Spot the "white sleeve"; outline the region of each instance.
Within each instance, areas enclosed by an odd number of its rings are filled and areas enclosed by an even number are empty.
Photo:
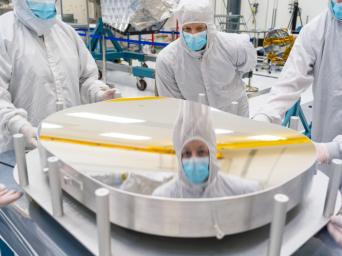
[[[223,183],[225,187],[222,189],[224,190],[226,195],[241,195],[251,193],[262,190],[262,187],[260,183],[256,181],[245,179],[235,176],[220,174],[219,177],[225,182]]]
[[[175,79],[174,73],[172,69],[171,65],[169,65],[164,61],[164,57],[163,55],[159,55],[156,62],[156,80],[157,88],[159,96],[161,96],[180,99],[185,99],[182,95]]]
[[[237,41],[238,46],[237,51],[237,56],[236,63],[234,63],[237,68],[238,71],[242,73],[247,73],[251,71],[256,67],[257,61],[257,54],[256,50],[253,45],[250,41],[250,39],[248,35],[240,35],[241,40]]]
[[[27,117],[27,112],[23,109],[18,109],[14,106],[12,102],[12,98],[9,90],[9,86],[11,78],[12,70],[12,65],[8,53],[6,49],[5,42],[0,35],[0,124],[1,132],[6,141],[8,140],[11,134],[19,133],[20,129],[25,125],[28,124]]]
[[[324,24],[318,27],[314,26],[317,22],[317,19],[315,22],[304,27],[297,39],[286,64],[278,81],[275,86],[273,86],[266,104],[260,110],[257,115],[265,115],[274,123],[280,124],[286,112],[298,101],[301,96],[301,94],[311,86],[314,80],[313,72],[317,57],[321,49],[322,42],[322,38],[324,34]]]
[[[342,159],[342,135],[338,135],[332,142],[326,144],[327,148],[330,158],[330,160],[338,159]]]
[[[168,198],[172,198],[172,188],[175,188],[170,184],[174,184],[174,182],[170,181],[171,182],[162,185],[155,189],[153,193],[152,192],[152,196],[157,197]]]
[[[179,191],[179,181],[178,177],[176,177],[164,184],[155,189],[153,193],[152,192],[152,196],[158,197],[169,198],[179,198],[181,193]]]
[[[257,61],[257,54],[256,50],[253,45],[250,41],[250,37],[248,35],[232,34],[224,33],[219,31],[217,38],[218,42],[225,53],[220,58],[228,59],[237,71],[243,74],[251,71],[255,68]]]
[[[80,62],[80,91],[82,102],[83,104],[91,103],[95,103],[98,97],[97,96],[100,91],[104,91],[110,89],[107,85],[98,79],[99,71],[98,73],[98,68],[94,59],[84,43],[77,33],[71,27],[73,35],[76,41]]]

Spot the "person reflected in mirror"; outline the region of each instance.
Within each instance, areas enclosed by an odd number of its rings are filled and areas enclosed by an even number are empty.
[[[153,196],[159,197],[178,198],[210,198],[232,196],[250,193],[260,190],[261,188],[258,182],[242,179],[238,177],[228,176],[224,176],[219,173],[220,169],[216,154],[217,156],[216,136],[209,113],[209,108],[203,105],[184,101],[182,104],[181,110],[174,128],[173,141],[174,148],[178,159],[178,175],[169,182],[159,187],[153,192]]]
[[[22,193],[12,190],[8,190],[5,185],[0,184],[0,207],[4,207],[14,202],[19,199],[22,195]]]

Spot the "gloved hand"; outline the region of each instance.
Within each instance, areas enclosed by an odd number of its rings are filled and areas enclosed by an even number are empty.
[[[0,207],[4,207],[20,198],[22,195],[22,193],[11,190],[8,190],[4,185],[0,184]]]
[[[103,91],[99,91],[96,96],[96,101],[98,102],[110,100],[115,98],[116,93],[116,89],[110,89]]]
[[[20,130],[20,133],[24,135],[26,143],[26,148],[31,150],[37,148],[38,144],[37,139],[37,128],[31,127],[33,126],[29,124],[25,124]]]
[[[342,218],[341,211],[337,216],[333,216],[330,221],[330,222],[327,227],[329,232],[332,237],[341,248],[342,246]]]
[[[271,123],[270,117],[269,119],[266,115],[262,114],[258,114],[252,118],[253,120],[266,123]]]
[[[332,141],[334,142],[326,143],[314,143],[316,148],[317,154],[317,159],[320,164],[326,164],[330,163],[333,159],[341,159],[342,157],[342,136],[338,136]]]
[[[329,159],[331,159],[327,145],[328,144],[320,143],[314,143],[314,144],[316,148],[316,155],[317,161],[321,164],[328,164],[331,160]]]

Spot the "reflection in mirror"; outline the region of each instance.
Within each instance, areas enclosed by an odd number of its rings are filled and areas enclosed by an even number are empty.
[[[173,144],[178,161],[178,173],[172,180],[156,189],[153,193],[154,196],[176,198],[209,198],[235,196],[254,192],[261,189],[257,181],[249,181],[241,178],[221,174],[219,164],[217,158],[217,150],[216,137],[211,118],[209,108],[203,105],[184,101],[181,107],[180,112],[175,125],[173,135]]]
[[[40,144],[49,152],[63,161],[67,166],[88,177],[119,191],[161,198],[192,198],[196,199],[239,195],[276,187],[293,179],[307,170],[315,159],[315,149],[310,140],[297,132],[278,126],[257,122],[225,113],[201,104],[166,98],[148,98],[144,99],[124,99],[71,108],[52,115],[45,120],[40,128]]]

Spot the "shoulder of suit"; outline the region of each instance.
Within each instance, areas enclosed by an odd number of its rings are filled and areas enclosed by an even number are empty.
[[[1,28],[4,27],[8,26],[9,23],[13,23],[14,21],[14,13],[15,12],[11,11],[9,12],[8,12],[2,15],[0,15],[0,26]]]
[[[216,41],[220,43],[221,46],[226,48],[229,49],[233,48],[238,47],[241,45],[241,42],[248,42],[250,39],[248,35],[244,34],[227,33],[223,32],[217,32],[216,37]]]
[[[0,16],[0,39],[2,38],[3,40],[6,39],[8,40],[13,37],[14,28],[15,20],[14,12],[12,11],[10,12],[8,12]]]
[[[178,188],[178,183],[177,179],[172,179],[172,180],[162,185],[156,189],[153,193],[154,196],[161,197],[173,197]]]
[[[313,20],[311,21],[306,25],[311,25],[315,24],[320,23],[324,20],[329,16],[331,15],[331,13],[330,9],[326,8],[328,9],[325,10],[314,18],[315,19],[311,19]]]
[[[74,38],[78,35],[75,29],[70,25],[64,22],[59,19],[58,18],[55,25],[56,27],[57,28],[62,30],[71,37]]]
[[[317,16],[311,21],[303,27],[303,30],[318,31],[319,31],[320,28],[324,28],[326,19],[330,16],[330,11],[331,10],[327,9],[326,10]]]
[[[303,27],[300,33],[300,37],[302,40],[306,40],[307,43],[312,44],[312,41],[319,41],[323,40],[325,32],[325,28],[327,24],[329,17],[333,18],[331,14],[329,9],[328,9],[316,17],[311,21]]]
[[[165,63],[172,62],[174,61],[178,53],[179,46],[180,48],[181,46],[180,39],[177,40],[171,43],[166,47],[162,50],[160,52],[158,55],[157,60]]]

